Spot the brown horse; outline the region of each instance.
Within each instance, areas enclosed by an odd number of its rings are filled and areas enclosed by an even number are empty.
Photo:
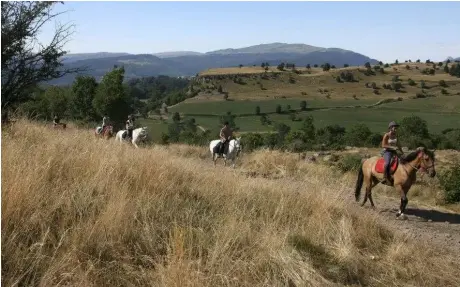
[[[392,159],[390,172],[394,183],[384,181],[383,172],[383,158],[376,156],[363,160],[359,171],[355,189],[355,198],[358,203],[359,200],[362,186],[364,181],[365,185],[366,193],[363,201],[361,205],[362,206],[369,200],[373,209],[375,206],[373,202],[371,191],[373,187],[380,183],[390,186],[394,186],[400,193],[401,197],[400,209],[396,216],[398,217],[402,215],[402,218],[406,218],[404,214],[408,201],[407,194],[411,186],[416,180],[416,172],[419,170],[423,171],[433,178],[436,174],[434,162],[435,162],[434,151],[430,151],[422,147],[418,147],[415,151],[400,159],[396,156]]]
[[[106,139],[108,139],[112,137],[113,135],[113,127],[112,125],[108,125],[104,127],[104,129],[100,132],[102,133],[97,133],[97,128],[95,131],[95,136],[98,137],[102,137]]]

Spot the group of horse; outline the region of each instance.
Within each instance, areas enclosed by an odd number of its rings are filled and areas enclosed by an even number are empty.
[[[381,183],[385,185],[392,186],[400,193],[401,202],[399,210],[395,216],[403,219],[407,218],[404,213],[408,203],[407,194],[411,186],[416,180],[416,174],[419,170],[427,174],[431,177],[436,176],[434,152],[422,147],[420,147],[403,158],[396,155],[392,158],[390,172],[392,178],[392,182],[385,181],[383,176],[384,168],[384,159],[380,156],[375,156],[367,159],[363,159],[359,169],[355,189],[355,198],[357,202],[359,201],[362,187],[364,183],[366,192],[361,205],[362,207],[369,200],[372,208],[375,208],[372,196],[372,188]],[[220,155],[217,151],[217,146],[221,140],[212,140],[209,145],[209,149],[215,166],[219,157],[223,157],[225,167],[228,159],[232,161],[232,167],[235,168],[235,162],[242,149],[241,140],[240,136],[229,141],[227,151]],[[137,149],[139,143],[147,138],[147,127],[142,127],[133,130],[131,142]],[[109,138],[113,136],[113,126],[106,126],[102,131],[102,127],[96,127],[95,135],[100,137]],[[128,130],[121,130],[116,133],[115,139],[120,142],[129,141],[125,139]]]
[[[121,130],[117,132],[115,136],[115,140],[121,143],[126,142],[130,142],[137,148],[139,148],[138,144],[146,140],[148,136],[147,127],[141,127],[133,130],[131,138],[127,137],[128,131],[126,130]],[[98,126],[95,130],[95,136],[104,138],[108,139],[112,137],[114,133],[112,125],[108,125],[103,128]]]
[[[221,155],[217,152],[216,148],[220,141],[221,140],[212,140],[209,145],[210,150],[214,164],[215,165],[218,158],[223,157],[225,167],[228,159],[232,161],[232,167],[235,168],[235,162],[240,153],[242,149],[241,140],[241,136],[236,138],[232,139],[228,142],[228,150]],[[127,130],[121,130],[116,133],[115,140],[121,143],[124,141],[127,142],[131,142],[138,149],[138,144],[146,140],[148,135],[147,131],[147,127],[142,127],[133,130],[131,139],[127,138]],[[99,126],[94,131],[96,137],[106,138],[107,139],[112,137],[114,133],[112,125],[108,125],[103,128]]]

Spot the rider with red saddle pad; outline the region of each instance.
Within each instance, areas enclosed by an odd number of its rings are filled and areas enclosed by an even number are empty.
[[[398,157],[396,151],[400,151],[403,154],[402,148],[401,148],[400,144],[397,139],[396,134],[397,127],[400,126],[393,121],[388,126],[389,131],[384,134],[381,145],[383,149],[383,159],[379,159],[375,167],[375,170],[380,173],[384,172],[384,177],[387,182],[392,182],[392,177],[391,175],[395,172],[399,162]],[[383,162],[383,167],[381,166]]]

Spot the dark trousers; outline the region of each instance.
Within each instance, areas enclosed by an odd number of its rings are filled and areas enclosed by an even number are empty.
[[[227,143],[228,145],[228,140],[226,140],[226,141],[222,143],[221,141],[219,153],[222,154],[224,154]]]
[[[133,130],[132,128],[128,128],[128,135],[131,139],[132,138]]]
[[[386,176],[389,176],[390,174],[390,166],[391,160],[394,154],[394,152],[390,151],[384,151],[383,155],[385,163],[384,166],[384,171]]]

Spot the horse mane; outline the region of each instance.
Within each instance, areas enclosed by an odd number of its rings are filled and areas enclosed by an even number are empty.
[[[414,160],[415,160],[418,155],[420,151],[418,148],[417,150],[413,151],[403,158],[401,158],[401,162],[403,163],[410,162]],[[426,153],[430,158],[434,160],[435,157],[434,152],[429,150],[425,148],[424,151],[425,155]]]

